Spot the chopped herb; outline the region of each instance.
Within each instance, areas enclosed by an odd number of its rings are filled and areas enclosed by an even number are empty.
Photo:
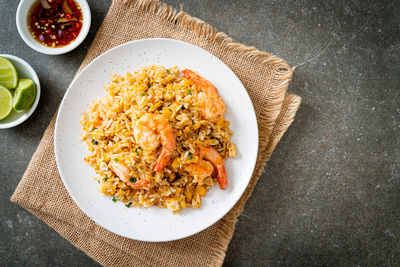
[[[110,178],[108,177],[107,177],[102,180],[106,181]]]
[[[135,152],[137,155],[138,157],[139,155],[139,148],[136,148]]]
[[[112,200],[115,204],[117,200],[116,201],[115,197],[113,197]]]
[[[98,141],[94,139],[92,139],[93,146],[94,145],[98,145]]]
[[[116,162],[119,162],[119,159],[118,158],[114,158],[115,163]]]
[[[96,127],[92,130],[96,130],[97,128]]]
[[[136,178],[135,177],[131,177],[133,178],[130,178],[130,182],[136,183],[134,182],[136,182]]]
[[[182,110],[185,110],[185,107],[183,105],[181,106]]]
[[[129,208],[132,204],[132,202],[129,202],[129,203],[125,205],[125,206]]]
[[[143,93],[142,92],[141,96],[145,96],[147,94]]]
[[[188,158],[191,159],[189,160],[193,159],[193,155],[190,151],[189,154]]]
[[[151,83],[148,88],[152,87],[153,85],[153,83]]]
[[[182,100],[179,100],[179,102],[182,102]]]
[[[189,89],[187,93],[188,96],[191,92],[191,89]]]
[[[100,184],[100,180],[98,180],[99,185]]]
[[[169,69],[166,70],[167,74],[171,74],[170,73]]]

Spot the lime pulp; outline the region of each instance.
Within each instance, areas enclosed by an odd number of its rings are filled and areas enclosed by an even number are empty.
[[[0,86],[0,120],[4,119],[5,118],[11,113],[12,109],[12,96],[9,90],[6,88],[2,86]]]
[[[0,85],[8,89],[13,89],[17,87],[18,81],[18,73],[14,65],[7,59],[3,57],[0,57]]]

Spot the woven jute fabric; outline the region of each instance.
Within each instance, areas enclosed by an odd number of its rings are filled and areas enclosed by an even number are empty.
[[[11,199],[44,221],[61,235],[98,262],[106,266],[218,266],[222,265],[228,245],[232,237],[237,219],[241,212],[275,147],[293,120],[300,103],[299,96],[287,94],[286,90],[294,69],[289,67],[283,60],[254,48],[237,43],[223,33],[217,31],[210,25],[181,11],[177,11],[163,3],[152,0],[114,0],[106,17],[96,36],[90,49],[79,70],[83,68],[95,58],[111,48],[126,42],[139,39],[161,37],[181,40],[201,47],[216,56],[231,68],[242,82],[253,102],[257,117],[259,129],[259,152],[255,170],[247,190],[232,210],[214,225],[195,235],[178,241],[157,243],[143,242],[127,239],[109,232],[96,224],[81,211],[72,200],[64,187],[58,172],[55,160],[53,138],[54,134],[55,116],[49,125],[24,175]]]

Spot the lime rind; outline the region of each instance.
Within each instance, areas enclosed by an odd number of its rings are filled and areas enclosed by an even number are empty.
[[[13,109],[18,112],[20,112],[30,107],[34,101],[36,97],[36,87],[34,83],[31,79],[27,79],[21,78],[17,87],[14,93],[13,102]]]

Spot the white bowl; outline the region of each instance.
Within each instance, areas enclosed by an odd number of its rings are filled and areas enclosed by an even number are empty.
[[[17,70],[19,78],[28,78],[32,80],[35,84],[36,88],[36,97],[31,107],[21,112],[17,112],[13,110],[9,116],[2,120],[0,120],[0,129],[4,129],[13,127],[18,125],[27,120],[37,107],[40,97],[41,90],[40,87],[40,83],[38,77],[36,73],[30,65],[25,61],[15,56],[4,54],[0,54],[0,56],[6,58],[10,60]]]
[[[89,6],[86,0],[74,0],[80,5],[83,17],[83,23],[82,28],[78,36],[74,41],[67,45],[62,47],[56,48],[47,47],[41,44],[36,40],[32,36],[28,29],[28,20],[27,22],[28,13],[31,8],[33,4],[40,0],[21,0],[18,7],[16,17],[16,22],[19,34],[28,46],[29,45],[32,49],[44,54],[57,55],[64,54],[74,49],[81,44],[86,37],[89,31],[91,23],[91,14]]]

